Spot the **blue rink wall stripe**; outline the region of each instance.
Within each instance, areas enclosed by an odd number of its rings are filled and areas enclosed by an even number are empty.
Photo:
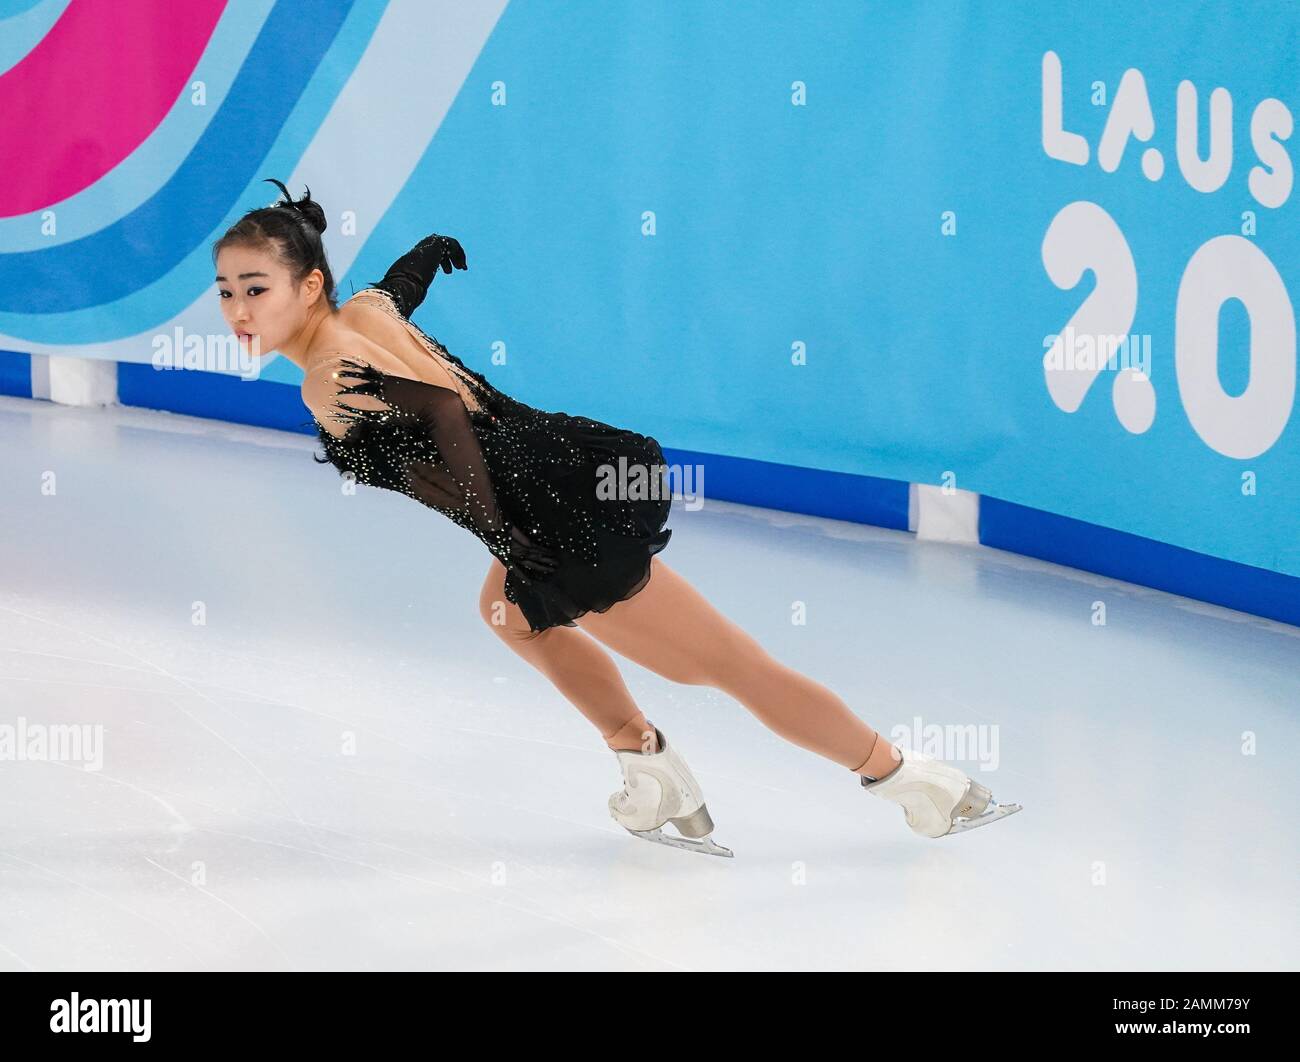
[[[298,386],[261,380],[245,380],[236,375],[212,372],[160,370],[147,363],[117,362],[118,396],[122,404],[163,410],[231,422],[313,434],[310,412],[302,401]]]
[[[31,378],[32,370],[30,354],[18,352],[0,350],[0,394],[32,398],[32,385]]]
[[[1300,579],[986,496],[980,498],[979,543],[1300,626]],[[663,447],[669,465],[705,467],[704,497],[907,531],[909,484],[905,482]],[[148,364],[119,362],[118,389],[121,403],[316,435],[296,385],[261,380],[249,381],[220,373],[158,371]],[[30,395],[30,358],[22,354],[0,358],[0,386],[4,393]],[[674,471],[673,486],[699,490],[697,480]]]
[[[682,467],[671,474],[674,490],[701,491],[697,476],[686,471],[686,466],[700,465],[704,470],[702,492],[704,497],[908,531],[909,486],[906,482],[671,448],[662,447],[668,465]]]
[[[979,538],[982,545],[1006,550],[1300,626],[1300,578],[1215,557],[1143,537],[985,496],[980,497]]]

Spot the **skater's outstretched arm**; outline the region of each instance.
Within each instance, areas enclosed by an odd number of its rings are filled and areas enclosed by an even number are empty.
[[[369,286],[383,290],[392,296],[396,307],[403,316],[408,318],[422,302],[440,267],[449,275],[454,269],[468,270],[465,253],[458,241],[453,238],[431,233],[390,266],[382,280]]]

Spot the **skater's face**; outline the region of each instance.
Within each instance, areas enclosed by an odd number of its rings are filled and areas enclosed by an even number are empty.
[[[314,307],[323,297],[323,275],[319,269],[312,270],[300,283],[294,283],[290,270],[276,255],[267,250],[238,245],[223,247],[218,255],[216,283],[223,316],[244,351],[252,353],[267,354],[278,349],[301,332]]]

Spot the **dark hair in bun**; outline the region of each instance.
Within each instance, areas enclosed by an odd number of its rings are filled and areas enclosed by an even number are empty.
[[[239,245],[265,249],[276,255],[288,266],[296,283],[300,283],[313,269],[320,269],[324,279],[324,294],[331,308],[337,309],[335,284],[320,237],[327,227],[325,214],[320,204],[311,199],[309,187],[304,198],[295,201],[283,183],[268,177],[267,182],[275,184],[282,192],[283,198],[272,205],[248,211],[214,243],[212,250],[213,264],[224,246]]]

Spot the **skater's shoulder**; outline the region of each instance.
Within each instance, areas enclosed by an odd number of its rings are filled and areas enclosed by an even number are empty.
[[[365,358],[342,350],[324,352],[306,370],[300,389],[302,400],[318,423],[336,437],[343,438],[347,433],[347,422],[340,417],[339,395],[346,389],[347,380],[336,375],[341,371],[370,364]],[[372,395],[349,395],[349,403],[363,408],[381,411],[385,408],[383,401]]]

